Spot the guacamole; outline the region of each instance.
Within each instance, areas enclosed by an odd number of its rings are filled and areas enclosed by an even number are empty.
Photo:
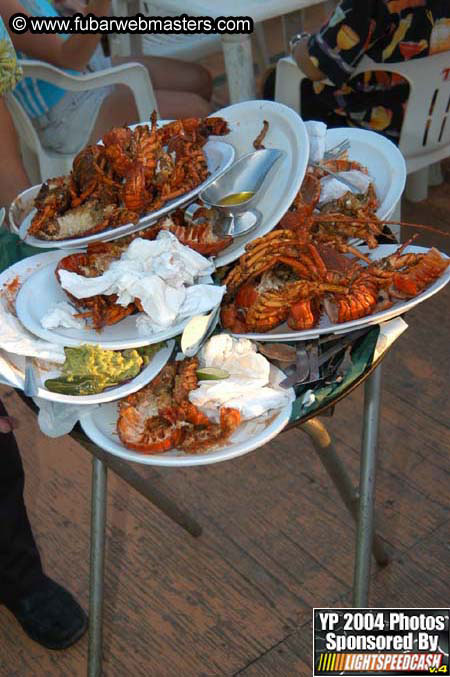
[[[109,387],[115,386],[133,378],[148,364],[156,353],[165,344],[159,343],[135,349],[128,349],[120,351],[104,350],[95,345],[83,345],[79,347],[64,347],[66,360],[61,369],[61,376],[54,379],[48,379],[45,383],[46,388],[51,391],[69,395],[87,395],[100,393]]]

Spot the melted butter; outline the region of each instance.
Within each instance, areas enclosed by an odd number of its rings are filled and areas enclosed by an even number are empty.
[[[245,202],[254,196],[254,192],[248,191],[241,191],[243,192],[234,193],[226,196],[220,200],[218,204],[222,206],[237,205]]]

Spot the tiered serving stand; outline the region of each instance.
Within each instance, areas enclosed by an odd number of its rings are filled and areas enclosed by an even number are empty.
[[[381,385],[381,364],[386,354],[386,349],[375,362],[370,358],[360,371],[337,396],[332,396],[311,413],[290,420],[286,429],[296,426],[309,436],[321,461],[357,525],[356,537],[353,600],[354,607],[367,607],[372,551],[380,566],[390,561],[382,541],[374,531],[374,500]],[[269,132],[265,141],[266,147],[282,148],[288,153],[257,208],[263,213],[262,223],[250,235],[237,238],[230,247],[217,257],[215,266],[225,265],[241,256],[247,242],[270,231],[286,210],[297,192],[305,174],[309,149],[307,136],[302,120],[290,109],[272,102],[251,101],[231,106],[215,114],[228,119],[232,132],[225,140],[233,145],[235,159],[253,150],[251,143],[261,129],[263,120],[269,120]],[[102,448],[87,437],[78,424],[71,434],[92,456],[90,587],[88,676],[95,677],[101,676],[107,477],[108,469],[112,470],[194,537],[201,536],[201,527],[158,489],[142,479],[129,463],[132,455],[121,454],[122,459],[107,445]],[[396,147],[379,135],[359,130],[331,130],[328,145],[333,146],[345,137],[351,137],[350,157],[365,164],[374,178],[381,202],[379,216],[388,219],[401,196],[405,179],[404,161]],[[337,454],[328,432],[317,416],[329,414],[339,400],[364,382],[364,404],[359,487],[355,489],[344,464]],[[225,453],[218,457],[213,454],[188,457],[171,455],[141,456],[134,454],[132,460],[149,464],[178,466],[217,462],[238,455]],[[368,323],[368,335],[378,336],[378,324],[388,318],[382,317]],[[246,453],[269,440],[268,436],[257,445],[248,444],[240,453]],[[21,204],[35,194],[37,189],[30,189],[22,199]],[[274,434],[278,434],[290,419],[288,414]],[[13,220],[18,218],[19,210],[17,204],[12,209]],[[36,408],[33,402],[25,399],[31,408]],[[274,340],[269,333],[264,340]],[[84,430],[89,430],[89,425],[83,424]]]

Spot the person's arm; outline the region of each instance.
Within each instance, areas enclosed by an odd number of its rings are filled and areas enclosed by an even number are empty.
[[[18,139],[10,114],[3,99],[0,96],[0,147],[2,150],[2,159],[0,163],[0,206],[8,207],[14,198],[21,192],[31,185],[24,168],[21,157]]]
[[[326,79],[327,76],[318,68],[316,67],[311,59],[308,48],[308,38],[304,37],[297,45],[292,55],[297,64],[301,70],[310,80],[315,81]]]
[[[1,6],[0,13],[8,30],[15,49],[24,53],[28,56],[39,60],[46,61],[58,67],[82,71],[87,65],[101,38],[101,34],[74,34],[64,41],[59,35],[48,34],[44,35],[27,32],[20,34],[13,33],[9,26],[9,18],[16,13],[22,13],[29,16],[28,12],[25,11],[19,0],[1,0]],[[109,14],[111,0],[90,0],[87,7],[87,12],[100,16]]]

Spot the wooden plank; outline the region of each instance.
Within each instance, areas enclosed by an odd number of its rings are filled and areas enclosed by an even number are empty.
[[[305,676],[311,674],[311,664],[301,659],[290,647],[287,640],[285,640],[262,656],[250,665],[235,674],[235,677],[266,677],[282,676],[284,677]]]
[[[449,571],[449,560],[448,553],[450,530],[450,519],[429,536],[413,546],[408,553],[409,557],[419,566],[428,571],[439,581],[448,587]],[[446,600],[448,597],[448,590],[447,596],[442,598],[441,602],[446,604]]]

